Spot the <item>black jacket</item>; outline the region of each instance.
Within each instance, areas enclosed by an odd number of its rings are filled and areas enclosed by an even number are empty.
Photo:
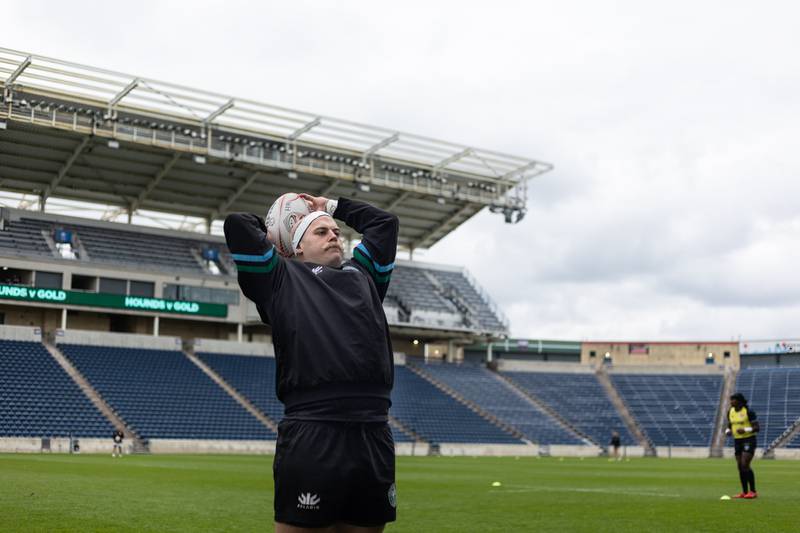
[[[264,322],[271,325],[277,366],[276,386],[277,396],[285,405],[286,413],[314,404],[349,398],[377,399],[388,410],[393,379],[393,355],[388,326],[382,305],[394,265],[399,224],[396,216],[359,201],[340,198],[333,216],[363,235],[361,243],[354,249],[353,258],[334,268],[282,258],[267,239],[264,221],[254,214],[232,214],[225,219],[224,228],[227,243],[237,267],[239,284],[245,296],[255,303]]]

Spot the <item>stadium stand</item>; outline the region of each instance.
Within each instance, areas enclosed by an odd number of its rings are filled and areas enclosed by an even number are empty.
[[[786,445],[787,448],[800,448],[800,433],[797,433]]]
[[[283,406],[276,397],[275,386],[275,359],[271,357],[261,357],[233,354],[205,353],[200,352],[196,355],[261,411],[277,423],[283,418],[284,411]]]
[[[482,293],[464,271],[418,266],[408,263],[404,263],[395,269],[387,297],[389,307],[394,306],[402,309],[400,321],[445,327],[458,327],[484,331],[507,332],[507,322],[492,303],[487,295]]]
[[[582,440],[568,432],[547,414],[541,411],[516,393],[484,367],[467,363],[459,364],[432,363],[417,368],[451,388],[468,400],[473,402],[496,417],[501,421],[517,429],[531,441],[541,444],[585,444]]]
[[[262,412],[275,422],[279,422],[284,416],[283,406],[277,398],[275,390],[275,360],[271,357],[262,357],[234,354],[206,353],[198,352],[197,356]],[[411,438],[392,426],[395,442],[412,442]]]
[[[0,233],[0,256],[48,259],[60,259],[53,237],[58,230],[67,230],[80,251],[76,259],[61,259],[73,266],[85,264],[94,268],[100,266],[112,269],[115,264],[134,270],[159,271],[173,277],[177,271],[187,275],[205,276],[210,273],[208,262],[203,256],[204,250],[214,250],[216,270],[226,281],[235,281],[235,269],[226,246],[219,238],[202,239],[197,233],[174,231],[158,233],[117,223],[94,221],[82,223],[75,218],[57,217],[17,211],[7,219]],[[391,324],[398,325],[464,329],[468,331],[507,333],[508,323],[486,293],[461,269],[425,267],[406,261],[398,261],[385,302],[387,317]]]
[[[205,241],[195,238],[182,238],[163,235],[150,235],[137,230],[133,231],[118,229],[119,224],[109,224],[105,227],[92,225],[83,225],[72,222],[62,224],[49,220],[25,217],[17,220],[12,219],[7,222],[4,231],[0,231],[0,246],[2,253],[53,258],[54,252],[45,236],[50,236],[58,229],[68,229],[85,249],[92,263],[134,265],[138,268],[147,267],[164,270],[172,270],[177,269],[201,274],[206,273],[198,254],[206,247],[215,246],[227,255],[227,249],[222,243]],[[225,265],[224,256],[220,263]]]
[[[0,340],[0,437],[98,437],[109,438],[114,430],[112,426],[50,355],[41,343],[9,340]]]
[[[636,441],[630,434],[620,416],[605,393],[594,374],[529,372],[504,372],[505,375],[521,388],[534,396],[558,412],[561,416],[602,446],[608,445],[613,430],[619,432],[623,445],[635,445]]]
[[[392,393],[392,404],[391,415],[397,419],[407,427],[432,443],[471,443],[522,444],[520,440],[505,432],[480,416],[404,366],[395,366],[395,387]]]
[[[748,400],[748,404],[756,411],[760,425],[760,431],[758,435],[758,443],[761,448],[769,445],[800,417],[800,367],[776,367],[760,368],[752,367],[741,370],[737,378],[737,391],[743,393]],[[787,447],[800,447],[800,441],[796,437]]]
[[[210,439],[243,440],[275,439],[276,435],[245,410],[178,351],[94,346],[71,344],[59,344],[60,349],[128,425],[145,439]]]
[[[611,380],[640,426],[656,446],[710,446],[715,418],[718,409],[723,379],[722,375],[660,374],[630,374],[610,373]]]

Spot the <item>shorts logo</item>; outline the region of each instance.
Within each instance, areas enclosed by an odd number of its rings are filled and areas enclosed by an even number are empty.
[[[396,508],[397,498],[396,487],[395,483],[392,483],[388,491],[388,500],[391,507]]]
[[[319,510],[319,506],[320,498],[316,494],[312,494],[310,493],[301,493],[298,497],[298,502],[297,509],[314,510]]]
[[[749,444],[745,444],[743,447],[743,450],[746,451],[750,451],[750,446]]]

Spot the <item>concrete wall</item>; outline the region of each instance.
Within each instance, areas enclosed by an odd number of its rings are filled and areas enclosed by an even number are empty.
[[[0,339],[5,340],[30,341],[37,342],[41,342],[41,329],[37,327],[19,326],[0,325]]]
[[[686,342],[604,342],[583,342],[581,350],[581,364],[602,364],[605,354],[609,353],[614,366],[642,365],[655,366],[706,366],[707,357],[710,352],[713,356],[714,365],[739,368],[740,364],[739,346],[738,342],[708,342],[704,341]],[[636,346],[645,347],[648,353],[630,353],[636,351]],[[726,351],[730,356],[725,357]],[[595,356],[591,357],[593,351]]]
[[[42,451],[42,439],[39,437],[2,437],[0,440],[0,453],[47,453]],[[113,448],[113,444],[111,438],[104,439],[92,438],[77,438],[80,448],[80,453],[106,453],[111,454]],[[70,453],[70,440],[67,438],[51,438],[50,447],[50,453]],[[125,454],[130,454],[132,449],[132,443],[127,439],[123,444],[123,449]]]
[[[657,446],[656,449],[657,456],[660,458],[708,458],[710,455],[710,449],[707,447],[675,447]]]
[[[216,339],[194,338],[193,343],[195,353],[200,352],[243,355],[269,357],[274,357],[274,347],[272,343],[255,342],[251,343],[247,342],[240,343],[235,341],[220,340]]]
[[[693,375],[724,375],[725,367],[714,365],[692,366],[681,366],[657,365],[653,366],[637,365],[620,366],[612,365],[605,367],[610,374],[670,374]]]
[[[499,359],[497,362],[501,371],[527,372],[542,372],[565,373],[581,373],[579,374],[593,373],[593,369],[589,366],[572,363],[536,361],[525,361],[517,360]]]
[[[14,325],[44,328],[50,330],[60,327],[61,321],[61,309],[51,309],[21,306],[23,302],[17,305],[5,302],[0,305],[0,311],[4,316],[4,323],[7,325]]]
[[[174,439],[149,439],[149,446],[150,452],[156,454],[274,454],[276,441],[268,441],[256,440],[250,441],[216,440]]]
[[[792,460],[800,460],[800,448],[778,448],[774,450],[776,460],[777,459]]]
[[[170,350],[182,350],[182,342],[180,338],[174,337],[157,337],[146,335],[75,330],[64,330],[58,329],[56,333],[56,344],[80,344],[100,346],[123,347]]]
[[[481,444],[443,443],[440,447],[440,454],[444,456],[534,456],[543,455],[573,457],[596,457],[603,451],[595,446],[573,445],[556,445],[542,446],[535,444]]]

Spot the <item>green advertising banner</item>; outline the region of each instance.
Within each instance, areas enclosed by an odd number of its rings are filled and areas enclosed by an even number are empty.
[[[0,284],[0,299],[56,304],[100,307],[104,308],[158,312],[192,316],[227,317],[228,307],[224,304],[206,303],[190,301],[167,300],[155,298],[99,293],[81,292]]]

